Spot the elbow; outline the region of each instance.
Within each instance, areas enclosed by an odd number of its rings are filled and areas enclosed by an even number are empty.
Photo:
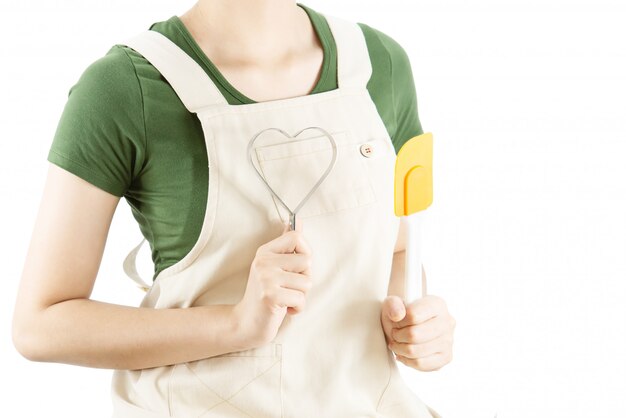
[[[38,362],[46,361],[43,351],[44,351],[37,334],[36,327],[32,325],[32,320],[30,325],[25,322],[27,322],[17,316],[14,316],[12,324],[12,328],[11,332],[12,336],[12,343],[19,354],[26,359],[31,361]]]

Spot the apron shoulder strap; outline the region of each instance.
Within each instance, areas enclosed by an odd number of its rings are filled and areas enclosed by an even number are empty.
[[[226,104],[227,101],[202,67],[189,56],[185,51],[164,35],[154,30],[146,30],[120,43],[133,49],[143,56],[159,71],[171,86],[187,109],[193,113],[197,113],[199,109],[215,104]]]
[[[335,41],[337,50],[337,67],[338,86],[341,88],[366,88],[368,82],[372,73],[372,67],[366,42],[365,37],[361,28],[356,22],[351,21],[335,16],[323,13],[328,23]]]

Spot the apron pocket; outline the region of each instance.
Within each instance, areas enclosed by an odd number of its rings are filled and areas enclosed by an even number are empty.
[[[332,145],[324,133],[307,138],[293,138],[288,141],[276,144],[259,146],[255,149],[261,173],[268,183],[292,211],[309,192],[326,170],[332,158]],[[337,158],[334,166],[319,187],[297,213],[297,217],[303,218],[366,205],[376,200],[368,171],[369,158],[365,157],[360,150],[362,144],[368,142],[361,139],[352,137],[348,130],[338,132],[330,132],[337,145]],[[287,214],[281,204],[272,196],[279,211]],[[278,135],[283,141],[284,136]]]
[[[282,344],[272,343],[253,349],[229,353],[208,358],[174,365],[169,381],[168,394],[171,417],[192,417],[214,418],[227,416],[247,418],[251,417],[280,418],[282,414],[281,381]]]

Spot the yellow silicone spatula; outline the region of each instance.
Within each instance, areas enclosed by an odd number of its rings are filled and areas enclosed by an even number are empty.
[[[421,293],[422,297],[427,294],[425,277],[422,273],[421,250],[421,224],[423,211],[431,205],[433,198],[433,181],[432,172],[433,150],[433,137],[431,133],[425,133],[414,137],[405,142],[398,152],[396,159],[394,181],[394,209],[396,216],[402,217],[401,221],[406,222],[407,232],[405,272],[405,287],[404,300],[408,303],[418,298],[417,285],[419,279],[421,279],[422,289]]]

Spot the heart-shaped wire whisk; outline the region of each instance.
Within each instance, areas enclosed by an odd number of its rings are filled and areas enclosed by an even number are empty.
[[[290,135],[280,128],[274,128],[272,127],[264,129],[253,136],[249,142],[247,149],[248,159],[258,176],[268,189],[272,195],[276,197],[281,204],[289,213],[289,219],[290,229],[295,231],[295,215],[321,184],[333,168],[335,164],[337,156],[337,145],[333,137],[327,131],[322,128],[314,126],[310,126],[301,130],[293,136]],[[293,211],[291,210],[271,187],[262,175],[253,162],[252,155],[253,145],[258,136],[262,133],[269,130],[275,130],[281,132],[286,138],[295,138],[307,129],[319,129],[329,140],[333,149],[333,156],[327,169],[309,192],[296,207]]]

